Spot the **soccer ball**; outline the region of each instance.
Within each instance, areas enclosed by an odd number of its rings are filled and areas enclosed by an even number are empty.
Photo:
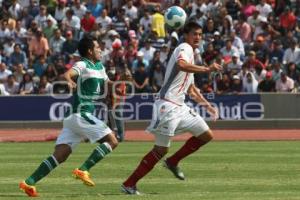
[[[187,16],[184,10],[180,7],[176,6],[172,6],[167,9],[164,15],[166,26],[172,29],[178,29],[184,26],[186,20],[186,16]]]

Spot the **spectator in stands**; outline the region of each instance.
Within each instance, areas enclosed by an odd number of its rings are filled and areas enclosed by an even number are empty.
[[[42,74],[47,77],[48,82],[51,83],[57,79],[58,74],[56,69],[53,63],[52,63],[48,64],[48,65],[44,73]]]
[[[49,18],[46,20],[47,24],[43,29],[43,33],[47,40],[49,41],[51,37],[52,38],[54,34],[54,32],[57,28],[58,27],[54,24],[53,23],[51,19]]]
[[[213,36],[216,31],[217,31],[217,28],[215,23],[213,19],[212,18],[208,18],[204,27],[203,28],[204,37],[202,38],[206,41],[211,42],[213,41]]]
[[[45,60],[44,56],[40,56],[33,65],[34,73],[36,75],[39,77],[41,77],[41,76],[45,71],[47,67],[46,58]]]
[[[230,38],[232,41],[232,45],[236,47],[238,49],[239,53],[239,58],[242,60],[244,60],[245,54],[245,49],[244,44],[240,37],[237,35],[235,30],[232,30],[230,33]]]
[[[151,32],[152,20],[152,15],[151,17],[150,12],[147,8],[144,12],[143,18],[142,16],[139,22],[139,32],[143,35],[147,35]]]
[[[290,48],[286,49],[284,53],[283,60],[283,64],[287,64],[293,62],[291,63],[296,63],[297,65],[300,64],[300,49],[297,44],[297,41],[296,40],[292,40],[290,46]]]
[[[66,13],[68,9],[66,6],[67,0],[58,0],[58,5],[56,6],[55,13],[54,17],[57,21],[59,23],[65,18],[66,14]]]
[[[166,36],[165,26],[162,26],[162,24],[165,24],[164,16],[161,13],[161,9],[160,5],[156,5],[154,9],[154,14],[152,16],[151,31],[156,31],[158,35],[158,37],[163,38]]]
[[[87,5],[87,10],[90,10],[92,15],[96,18],[100,16],[102,12],[103,8],[103,4],[98,2],[98,0],[90,0],[88,4]]]
[[[267,71],[265,69],[260,66],[256,66],[255,68],[254,75],[255,78],[258,82],[259,84],[263,79],[264,81]]]
[[[262,17],[266,17],[267,18],[270,12],[271,13],[273,11],[272,7],[265,1],[267,0],[260,0],[260,4],[257,5],[256,8],[259,12],[259,13]]]
[[[242,7],[242,5],[240,1],[241,0],[227,0],[225,4],[225,6],[227,10],[229,15],[235,20],[238,18],[238,14],[240,11]]]
[[[15,78],[13,74],[12,74],[8,76],[7,81],[4,85],[5,86],[5,90],[11,95],[15,95],[18,94],[19,90],[19,83],[15,81]]]
[[[0,96],[8,96],[9,94],[5,89],[4,85],[1,83],[0,84]]]
[[[252,35],[252,31],[251,26],[247,21],[247,17],[243,14],[242,13],[239,17],[238,25],[237,28],[239,31],[239,36],[244,43],[246,47],[247,46],[250,45],[251,41],[252,41],[251,37]]]
[[[225,61],[226,62],[230,61],[232,59],[232,55],[234,54],[238,54],[240,59],[240,53],[238,49],[234,46],[232,45],[232,41],[229,37],[226,41],[226,43],[225,47],[224,47],[220,50],[220,54],[221,53],[223,58]]]
[[[135,92],[138,93],[146,93],[150,92],[149,80],[149,76],[145,68],[145,67],[144,63],[139,63],[138,67],[133,76],[133,82],[135,86]]]
[[[226,37],[230,37],[230,34],[233,30],[233,23],[231,17],[227,16],[222,20],[222,26],[220,26],[220,29],[219,27],[221,35],[225,36]]]
[[[248,0],[246,3],[246,5],[242,6],[241,10],[242,14],[246,17],[250,17],[254,12],[255,10],[256,12],[255,0]]]
[[[36,93],[39,94],[51,94],[52,90],[52,84],[48,82],[47,77],[48,76],[43,75],[40,77],[40,81],[37,88],[36,89]]]
[[[242,86],[242,81],[241,81],[239,76],[237,75],[233,75],[232,81],[229,92],[234,93],[232,94],[237,94],[241,92],[242,92],[243,87]]]
[[[194,20],[195,21],[199,24],[202,26],[200,27],[204,27],[205,24],[207,19],[207,16],[205,15],[204,14],[200,9],[196,9],[196,13],[193,15],[191,14],[190,20]]]
[[[25,73],[23,76],[23,80],[21,82],[19,86],[19,94],[23,95],[32,94],[34,90],[34,83],[32,77],[29,73]]]
[[[6,64],[2,62],[1,64],[0,62],[0,83],[5,83],[8,77],[8,76],[12,74],[11,70],[7,69],[7,65]]]
[[[243,64],[240,60],[239,58],[239,54],[235,53],[232,56],[232,57],[231,61],[227,64],[227,68],[228,72],[232,75],[234,74],[238,74],[241,70]]]
[[[265,79],[260,82],[258,86],[258,91],[261,92],[275,92],[275,82],[272,78],[272,71],[268,71],[266,74]]]
[[[13,35],[14,35],[15,42],[17,43],[24,44],[26,42],[27,36],[27,29],[22,26],[22,23],[20,19],[18,20],[16,20],[16,24]]]
[[[122,7],[125,11],[125,15],[129,17],[130,21],[133,22],[138,18],[138,11],[137,6],[136,8],[133,4],[133,0],[127,0],[126,4]]]
[[[300,73],[299,72],[299,68],[297,71],[297,67],[295,63],[288,63],[286,67],[287,68],[286,72],[287,76],[291,78],[295,81],[296,81]]]
[[[272,76],[273,80],[276,81],[279,79],[280,79],[281,73],[283,71],[282,68],[283,70],[282,64],[277,60],[279,59],[273,59],[272,64],[271,62]]]
[[[101,40],[100,42],[99,40],[99,43],[101,51],[101,61],[102,63],[106,63],[106,61],[110,59],[110,52],[111,54],[110,50],[106,47],[106,42],[105,40]]]
[[[96,18],[96,22],[104,33],[106,33],[109,29],[112,23],[112,19],[109,15],[108,17],[108,13],[107,9],[103,9],[101,16],[100,16]]]
[[[16,82],[20,83],[23,79],[23,77],[26,72],[24,69],[24,65],[20,63],[16,65],[16,69],[13,74],[15,78]]]
[[[61,32],[61,30],[57,28],[54,32],[54,36],[51,38],[49,43],[50,47],[50,54],[52,58],[52,60],[56,58],[56,57],[62,53],[62,51],[63,45],[66,40],[62,35]]]
[[[81,20],[81,26],[82,30],[86,33],[90,32],[93,28],[95,23],[96,23],[96,18],[92,15],[91,10],[86,10],[86,12],[84,16]]]
[[[13,70],[14,72],[16,68],[16,67],[18,64],[22,64],[22,65],[27,67],[27,57],[24,51],[21,50],[21,45],[17,43],[17,44],[14,45],[14,51],[10,56],[8,61],[9,65]]]
[[[286,6],[283,13],[280,16],[280,24],[283,29],[288,30],[293,30],[295,27],[297,20],[297,19],[293,12],[289,6]]]
[[[67,31],[66,34],[66,40],[63,44],[62,49],[62,53],[64,53],[66,60],[67,62],[69,59],[69,55],[74,53],[75,52],[76,52],[78,45],[78,41],[77,41],[73,38],[73,34],[72,31]]]
[[[63,29],[68,31],[68,30],[73,32],[76,40],[79,40],[79,36],[80,32],[81,24],[80,18],[78,16],[74,15],[74,11],[72,9],[68,9],[66,12],[66,16],[63,18],[62,23]]]
[[[257,37],[251,50],[253,50],[256,54],[256,58],[262,63],[264,68],[268,65],[269,61],[269,56],[268,58],[269,52],[269,47],[267,45],[264,37],[260,35],[260,36]]]
[[[215,31],[213,35],[212,42],[208,42],[211,43],[213,44],[214,51],[215,50],[218,52],[225,46],[225,42],[223,38],[222,38],[220,33],[219,31]]]
[[[278,40],[274,40],[273,43],[273,47],[269,54],[269,58],[271,62],[274,58],[278,59],[278,61],[282,63],[284,54],[284,50],[283,49],[280,41]]]
[[[82,19],[85,14],[87,9],[85,5],[81,3],[81,0],[74,0],[73,3],[72,10],[74,10],[74,15],[78,17],[80,19]]]
[[[147,72],[148,70],[149,72],[148,68],[149,70],[149,64],[148,60],[144,59],[144,53],[142,51],[138,51],[137,54],[137,58],[133,61],[132,68],[131,68],[133,73],[134,75],[134,73],[138,68],[142,63],[145,68]]]
[[[249,71],[254,72],[255,70],[255,68],[264,68],[264,66],[262,62],[256,58],[256,52],[254,51],[250,51],[248,57],[245,62],[244,64],[247,68]]]
[[[157,50],[153,47],[152,46],[151,41],[152,40],[148,39],[145,42],[145,47],[142,47],[139,51],[143,52],[144,58],[144,59],[148,61],[149,64],[150,62],[153,58],[154,52]]]
[[[14,49],[15,41],[13,37],[7,37],[6,40],[3,45],[3,51],[2,55],[4,56],[7,61],[12,53],[13,53]],[[6,64],[8,64],[7,62]]]
[[[258,83],[258,82],[255,78],[253,73],[251,72],[247,72],[246,76],[246,80],[244,85],[243,83],[243,89],[242,91],[246,93],[250,93],[252,94],[257,93]]]
[[[36,60],[35,59],[41,56],[43,56],[46,60],[49,50],[48,40],[44,37],[41,29],[37,29],[37,30],[34,36],[31,40],[29,44],[29,59],[31,62]]]
[[[130,67],[131,65],[132,67],[133,62],[136,58],[137,54],[137,50],[135,50],[134,45],[131,43],[129,43],[127,48],[125,50],[125,59]]]
[[[130,22],[129,18],[125,15],[125,10],[122,8],[118,10],[117,15],[112,18],[112,26],[118,33],[121,37],[123,39],[127,39],[128,37],[128,31],[130,27]]]
[[[15,19],[19,19],[20,15],[21,17],[21,12],[22,8],[20,4],[19,5],[18,0],[13,0],[11,1],[12,5],[9,7],[8,11],[11,17]]]
[[[53,21],[53,24],[57,24],[57,22],[53,17],[52,15],[47,13],[47,7],[45,5],[41,5],[40,8],[39,13],[36,17],[35,15],[34,21],[36,21],[38,25],[38,27],[43,28],[47,26],[47,19],[49,19]]]
[[[287,76],[285,72],[281,72],[280,80],[279,78],[276,82],[276,91],[279,92],[291,92],[294,88],[294,82],[291,78]]]

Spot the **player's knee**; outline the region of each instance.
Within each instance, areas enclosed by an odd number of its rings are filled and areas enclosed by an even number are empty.
[[[116,137],[114,135],[111,137],[110,138],[108,142],[113,150],[114,149],[118,146],[119,143]]]
[[[55,151],[54,151],[53,155],[56,159],[58,163],[62,163],[66,161],[69,156],[72,152],[72,150],[70,146],[65,144],[61,144],[63,145],[58,145],[55,147]]]
[[[162,158],[164,156],[168,153],[169,149],[170,148],[166,147],[154,146],[153,151]]]
[[[208,129],[210,130],[208,130],[202,134],[197,137],[199,139],[207,143],[208,142],[210,142],[214,137],[212,130]]]

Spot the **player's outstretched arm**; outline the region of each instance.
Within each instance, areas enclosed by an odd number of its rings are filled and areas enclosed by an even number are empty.
[[[219,117],[218,110],[209,103],[200,92],[200,90],[193,84],[189,87],[188,92],[188,93],[192,99],[198,103],[200,105],[205,107],[210,115],[215,122]]]
[[[181,72],[182,71],[190,73],[208,73],[212,71],[220,71],[222,70],[222,66],[216,63],[212,63],[209,67],[196,65],[195,64],[191,64],[187,62],[184,60],[179,60],[177,63],[178,68]]]
[[[65,79],[71,87],[73,89],[75,89],[77,85],[73,80],[73,78],[78,76],[78,72],[75,70],[71,68],[72,69],[70,69],[66,72],[64,73],[64,77]]]

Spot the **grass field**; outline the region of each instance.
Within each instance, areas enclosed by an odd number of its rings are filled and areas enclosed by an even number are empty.
[[[246,200],[300,200],[300,141],[290,142],[213,142],[206,147],[184,160],[181,164],[187,178],[184,182],[176,179],[160,164],[137,185],[144,196],[133,196],[123,195],[120,191],[120,184],[132,171],[145,153],[152,147],[152,143],[146,142],[126,142],[119,145],[118,149],[97,165],[90,171],[97,185],[92,188],[86,187],[79,181],[72,178],[71,173],[72,169],[78,167],[93,149],[95,145],[84,144],[80,145],[66,163],[60,166],[47,177],[37,184],[41,199],[82,200],[117,199],[143,199],[172,200],[235,200],[239,199]],[[28,199],[18,188],[18,182],[27,177],[53,149],[53,142],[46,143],[0,143],[0,199]],[[170,152],[174,152],[182,143],[173,142]]]

